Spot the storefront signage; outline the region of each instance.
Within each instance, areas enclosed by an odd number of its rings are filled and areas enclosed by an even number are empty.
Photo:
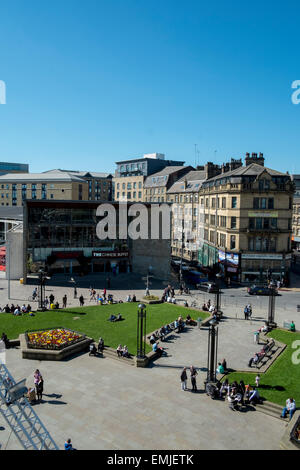
[[[248,212],[248,217],[254,217],[259,218],[263,217],[268,218],[278,218],[278,212],[276,211],[271,211],[273,212],[267,211],[261,211],[259,212]]]
[[[129,256],[129,252],[128,251],[120,252],[115,252],[101,251],[95,252],[95,250],[92,254],[93,257],[98,258],[126,258]]]
[[[54,251],[53,250],[52,255],[55,256],[60,259],[67,259],[78,258],[82,256],[83,256],[83,251]]]
[[[251,259],[255,260],[255,259],[274,260],[280,260],[282,259],[282,255],[280,254],[242,254],[242,259],[247,259],[251,260]]]

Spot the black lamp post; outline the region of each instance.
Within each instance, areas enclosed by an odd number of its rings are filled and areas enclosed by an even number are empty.
[[[211,382],[216,382],[217,355],[218,343],[218,328],[214,325],[216,325],[216,321],[211,319],[210,324],[208,338],[208,351],[207,372],[207,376],[205,384]]]
[[[78,298],[77,297],[77,288],[75,279],[72,277],[70,280],[71,284],[72,282],[74,286],[74,299]]]
[[[217,312],[220,312],[221,306],[221,295],[220,282],[221,274],[217,273],[219,274],[216,274],[216,287],[215,304]]]
[[[276,328],[277,326],[277,325],[274,320],[275,320],[275,301],[276,291],[274,287],[270,287],[269,303],[268,316],[268,326],[272,328]]]
[[[45,296],[45,285],[47,277],[46,276],[46,272],[41,268],[39,271],[39,282],[40,286],[39,295],[39,304],[38,309],[42,311],[45,311],[46,309],[44,304]]]
[[[145,353],[146,331],[146,306],[143,304],[139,304],[138,307],[137,331],[137,357],[139,358],[143,358],[145,357]]]

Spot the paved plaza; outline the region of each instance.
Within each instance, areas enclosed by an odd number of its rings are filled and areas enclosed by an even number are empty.
[[[208,331],[194,327],[181,334],[177,334],[164,344],[167,354],[156,361],[148,369],[139,369],[109,358],[94,358],[84,354],[62,362],[42,362],[22,359],[20,349],[7,350],[7,366],[16,380],[27,377],[27,386],[33,384],[33,373],[36,368],[40,369],[45,381],[44,401],[34,407],[60,448],[70,436],[75,448],[82,449],[140,450],[145,449],[232,449],[279,449],[279,443],[285,429],[285,423],[251,408],[244,412],[234,412],[229,409],[227,402],[210,400],[203,391],[203,383],[206,376]],[[218,359],[226,358],[229,367],[246,370],[249,357],[258,349],[253,340],[253,333],[267,317],[268,298],[247,297],[245,288],[226,290],[222,298],[222,305],[226,318],[219,324],[219,336]],[[300,325],[296,311],[300,292],[284,292],[276,300],[276,320],[279,325],[285,320],[294,320],[298,330]],[[180,388],[180,374],[183,367],[193,365],[198,369],[198,393],[182,392]],[[28,297],[32,291],[32,285],[24,286],[15,281],[11,283],[12,301],[21,304],[28,301]],[[20,445],[6,427],[6,423],[0,420],[0,441],[2,448],[19,449]],[[73,298],[73,288],[48,285],[46,295],[52,292],[59,300],[66,292],[68,296],[68,306],[78,305],[78,300]],[[127,293],[135,293],[140,299],[145,291],[140,289],[133,290],[131,281],[129,291],[121,285],[111,290],[117,299],[125,300]],[[7,303],[7,281],[0,279],[0,306]],[[253,306],[253,318],[250,322],[243,319],[243,306],[250,301]],[[203,293],[186,297],[190,303],[194,298],[200,306],[209,296]],[[88,291],[87,287],[78,289],[78,293],[88,298]],[[150,293],[162,294],[160,288]]]

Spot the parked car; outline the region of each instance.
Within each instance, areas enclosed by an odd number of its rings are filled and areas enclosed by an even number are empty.
[[[218,291],[218,287],[217,284],[209,282],[204,282],[202,283],[197,285],[197,288],[206,292],[211,293],[216,293]]]
[[[249,295],[264,295],[269,296],[271,293],[272,289],[271,289],[267,286],[254,286],[256,285],[249,287],[247,290]],[[277,289],[272,288],[276,296],[278,293]]]

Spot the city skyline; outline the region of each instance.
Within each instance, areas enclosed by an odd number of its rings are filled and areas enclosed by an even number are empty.
[[[40,5],[35,0],[25,4],[18,0],[2,8],[1,47],[0,55],[1,65],[0,79],[6,86],[6,104],[0,104],[1,142],[0,160],[29,163],[31,173],[53,168],[114,172],[116,161],[138,157],[146,153],[162,152],[169,160],[185,160],[186,165],[204,164],[208,161],[219,163],[244,156],[246,152],[264,152],[266,166],[291,173],[300,173],[297,138],[300,121],[300,106],[292,102],[293,82],[300,78],[296,57],[298,32],[297,15],[299,8],[296,2],[289,2],[284,8],[274,4],[254,2],[249,6],[241,6],[236,0],[223,4],[219,1],[212,5],[191,1],[188,7],[177,1],[156,2],[116,1],[110,4],[100,1],[52,3]]]

